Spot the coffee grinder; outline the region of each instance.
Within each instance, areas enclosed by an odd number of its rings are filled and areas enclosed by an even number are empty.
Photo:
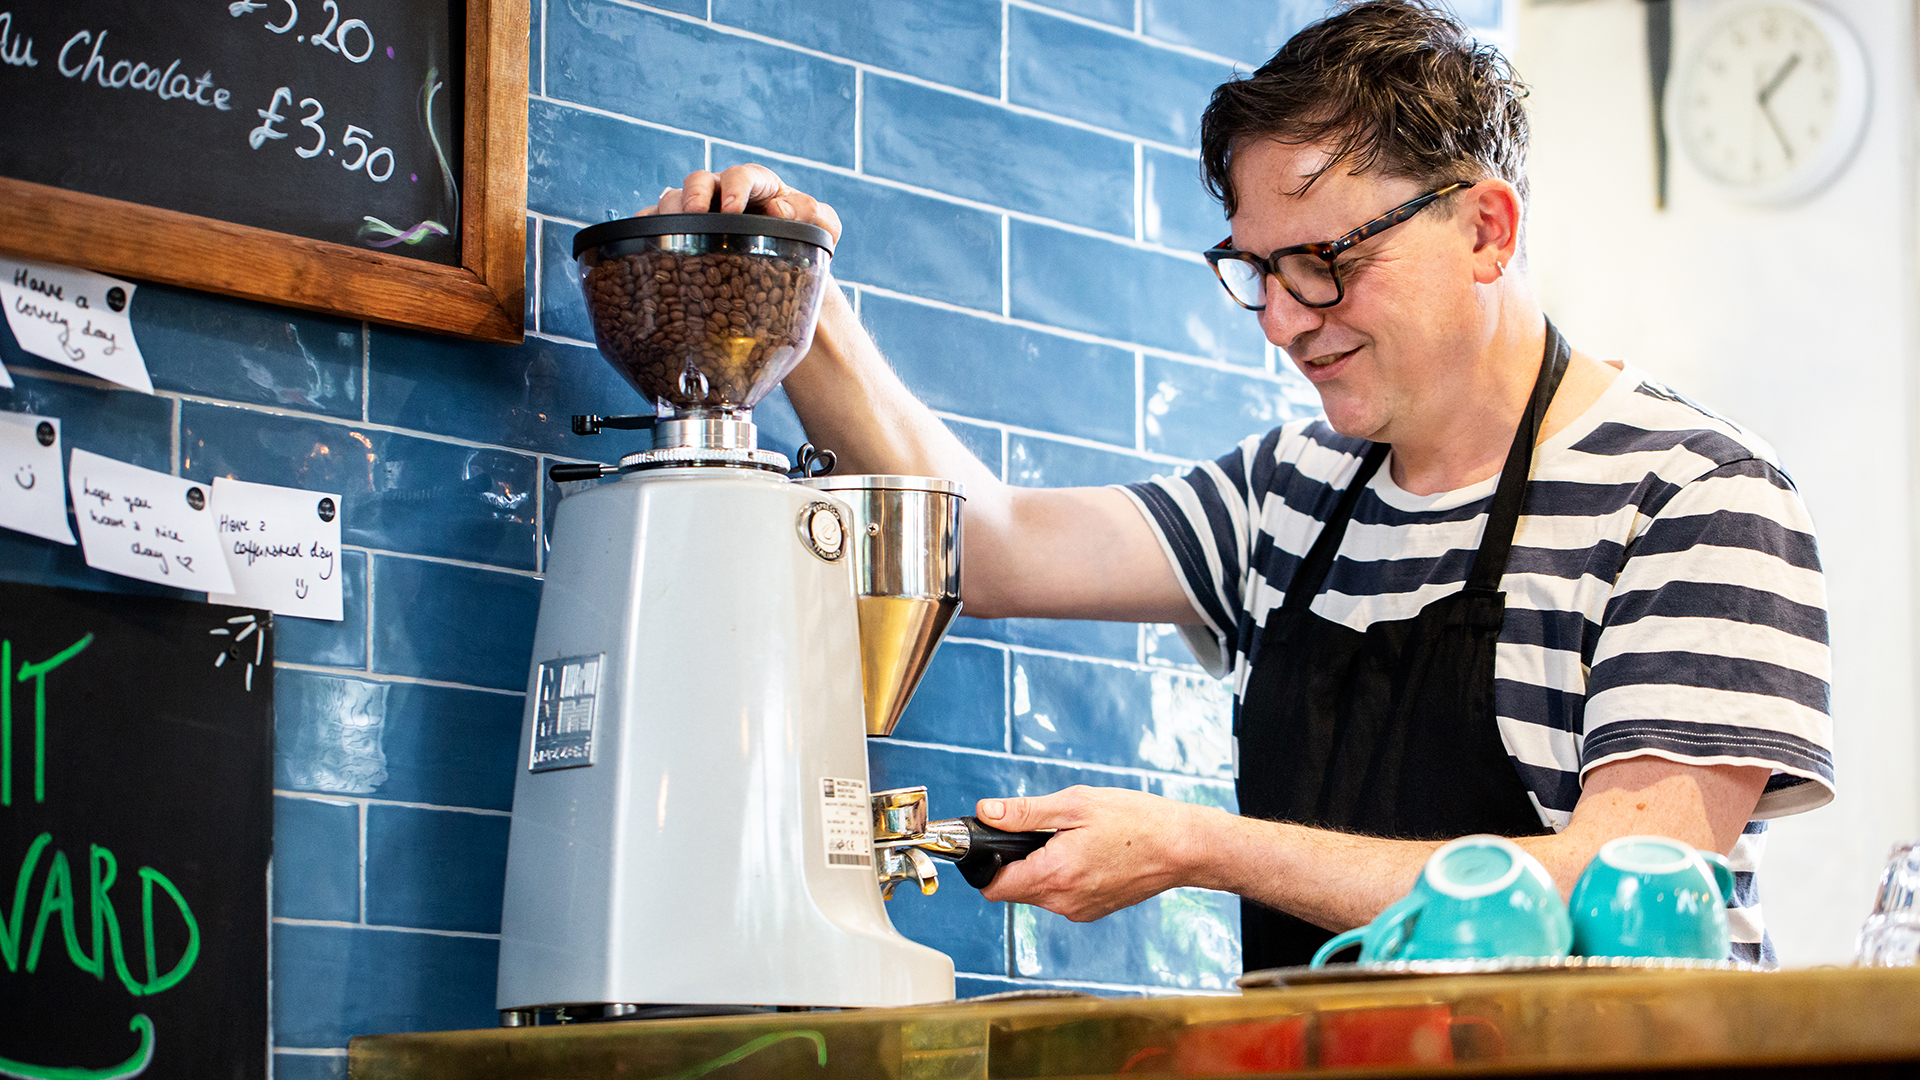
[[[558,507],[537,626],[519,757],[504,899],[497,1002],[504,1024],[726,1012],[743,1008],[886,1006],[951,1000],[951,959],[897,933],[882,896],[907,879],[932,892],[934,856],[957,862],[975,884],[1045,840],[1044,834],[1002,834],[969,820],[926,822],[924,789],[869,793],[865,736],[889,734],[959,604],[959,485],[933,478],[793,476],[783,455],[759,448],[750,412],[807,353],[828,275],[832,239],[822,228],[772,217],[710,213],[631,218],[583,228],[573,246],[601,354],[657,408],[654,417],[574,417],[575,432],[651,426],[654,447],[610,465],[555,465],[556,482],[618,477],[571,493]],[[829,456],[804,448],[801,473],[830,469]]]

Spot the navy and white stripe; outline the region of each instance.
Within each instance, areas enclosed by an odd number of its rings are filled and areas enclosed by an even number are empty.
[[[1731,860],[1741,883],[1733,922],[1737,956],[1767,955],[1754,881],[1767,819],[1811,809],[1832,800],[1830,675],[1824,588],[1809,515],[1764,442],[1628,368],[1581,418],[1542,444],[1502,585],[1508,607],[1496,657],[1495,708],[1505,745],[1548,826],[1566,826],[1588,770],[1611,761],[1648,754],[1687,763],[1762,765],[1774,773]],[[1202,623],[1185,631],[1201,661],[1243,695],[1263,626],[1360,463],[1367,445],[1313,419],[1288,423],[1186,473],[1126,487],[1155,527]],[[1317,615],[1361,631],[1376,621],[1407,619],[1431,602],[1459,590],[1480,541],[1497,477],[1458,491],[1420,497],[1400,489],[1382,467],[1362,496],[1325,586],[1310,606]]]

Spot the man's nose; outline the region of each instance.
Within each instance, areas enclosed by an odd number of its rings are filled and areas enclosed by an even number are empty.
[[[1323,310],[1306,307],[1293,297],[1275,276],[1269,275],[1266,281],[1264,310],[1259,313],[1261,326],[1268,340],[1291,355],[1293,344],[1303,335],[1321,327],[1325,321]]]

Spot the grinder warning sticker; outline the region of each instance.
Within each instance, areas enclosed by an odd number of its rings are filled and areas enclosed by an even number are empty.
[[[872,867],[873,823],[872,810],[864,779],[821,778],[822,816],[826,858],[828,867]]]
[[[534,727],[528,767],[533,772],[587,766],[594,764],[594,729],[595,711],[605,653],[552,660],[541,664],[535,703]]]

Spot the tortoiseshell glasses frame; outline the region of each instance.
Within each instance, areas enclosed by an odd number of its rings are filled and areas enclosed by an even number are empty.
[[[1474,185],[1474,181],[1459,181],[1423,194],[1389,211],[1335,240],[1296,245],[1276,250],[1264,257],[1231,248],[1231,235],[1203,254],[1226,290],[1238,305],[1256,312],[1266,308],[1265,278],[1269,275],[1278,278],[1288,293],[1304,307],[1319,309],[1335,306],[1344,299],[1344,286],[1335,264],[1340,255],[1362,242],[1408,220],[1436,200]]]

